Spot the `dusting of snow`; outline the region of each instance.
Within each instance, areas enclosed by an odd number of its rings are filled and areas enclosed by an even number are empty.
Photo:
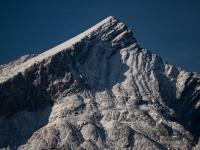
[[[113,17],[109,17],[100,23],[72,39],[37,56],[28,55],[21,58],[6,65],[0,66],[0,95],[1,99],[0,112],[4,118],[0,117],[0,147],[15,146],[21,145],[18,149],[22,150],[33,149],[69,149],[69,146],[75,149],[102,149],[106,147],[109,149],[144,149],[148,148],[153,149],[167,149],[170,144],[171,148],[178,147],[181,149],[191,149],[194,136],[184,129],[184,124],[199,133],[199,129],[195,129],[199,123],[198,118],[193,121],[193,116],[198,116],[200,104],[198,100],[200,93],[200,77],[195,74],[186,72],[166,62],[156,55],[145,49],[140,48],[133,36],[133,32],[125,25],[117,20]],[[20,72],[27,75],[21,81],[18,75]],[[72,61],[68,61],[68,52],[72,52],[69,57],[73,54]],[[17,79],[13,81],[7,82],[10,78]],[[50,69],[55,67],[57,70]],[[75,61],[76,63],[70,64]]]
[[[73,45],[78,42],[82,40],[84,37],[89,36],[90,36],[90,34],[98,31],[99,30],[103,30],[107,25],[108,24],[117,20],[114,18],[116,17],[110,16],[108,17],[94,26],[90,28],[84,32],[65,42],[43,53],[42,53],[36,57],[33,58],[23,63],[12,68],[0,67],[0,83],[4,82],[10,78],[14,77],[16,75],[21,72],[23,72],[28,68],[35,64],[37,64],[46,59],[62,51],[67,49],[72,48]]]

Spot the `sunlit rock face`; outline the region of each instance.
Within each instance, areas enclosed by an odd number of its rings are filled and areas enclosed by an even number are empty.
[[[0,65],[0,149],[37,150],[53,149],[70,150],[103,150],[125,149],[129,150],[154,149],[179,149],[184,150],[199,149],[200,121],[200,76],[196,73],[189,73],[182,69],[170,64],[158,56],[145,49],[141,48],[134,37],[133,31],[124,24],[111,16],[84,32],[68,41],[49,50],[39,55],[30,55],[24,56],[17,60],[5,65]]]

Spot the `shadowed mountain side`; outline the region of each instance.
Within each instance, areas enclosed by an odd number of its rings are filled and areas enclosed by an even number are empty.
[[[4,148],[6,147],[11,149],[15,149],[20,145],[25,144],[30,137],[31,137],[33,133],[39,129],[44,126],[48,123],[48,119],[51,112],[51,107],[46,107],[44,110],[34,111],[33,112],[29,111],[21,111],[12,115],[12,117],[6,118],[3,116],[0,117],[0,148]]]

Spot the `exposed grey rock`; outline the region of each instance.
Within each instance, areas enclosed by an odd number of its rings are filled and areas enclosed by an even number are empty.
[[[107,150],[118,149],[139,149],[183,149],[181,150],[199,149],[200,121],[200,76],[196,73],[190,73],[169,63],[147,50],[140,47],[133,35],[133,32],[125,25],[113,17],[108,17],[100,23],[72,39],[54,48],[39,55],[28,55],[21,58],[6,65],[0,65],[0,149],[36,150],[49,149],[69,149],[90,150],[103,149]]]

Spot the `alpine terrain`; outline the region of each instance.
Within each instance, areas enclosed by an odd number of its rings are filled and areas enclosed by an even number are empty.
[[[200,150],[200,74],[193,72],[188,72],[169,63],[146,49],[141,48],[134,37],[133,31],[124,24],[115,18],[111,16],[86,31],[71,39],[39,55],[27,55],[0,67],[0,149],[11,150],[104,150],[142,150],[146,149],[157,150]]]

